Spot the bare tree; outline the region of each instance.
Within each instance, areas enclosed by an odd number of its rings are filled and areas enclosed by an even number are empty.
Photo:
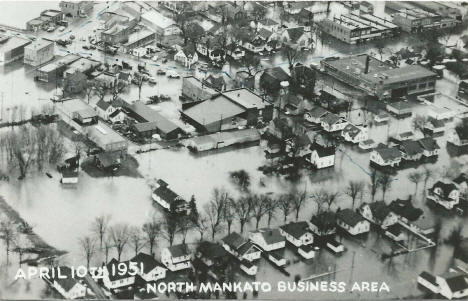
[[[96,247],[95,240],[91,237],[87,236],[80,239],[79,240],[80,246],[83,252],[86,259],[87,267],[89,269],[91,259],[95,252],[95,245]]]
[[[416,115],[413,119],[412,122],[412,126],[415,131],[419,131],[424,134],[424,130],[428,122],[428,119],[424,116],[420,115]]]
[[[135,253],[135,257],[137,255],[139,251],[143,248],[145,244],[142,231],[139,227],[131,227],[129,231],[130,233],[129,241]]]
[[[232,198],[228,198],[224,207],[223,218],[227,225],[228,234],[232,233],[231,232],[231,230],[232,224],[235,218],[235,215],[233,205],[234,200]]]
[[[4,241],[6,253],[6,264],[8,267],[9,263],[9,258],[10,248],[16,239],[18,234],[17,233],[14,223],[10,221],[4,221],[0,223],[0,238]]]
[[[327,209],[330,210],[332,205],[336,203],[337,199],[340,195],[340,193],[338,192],[326,192],[322,195],[324,196],[324,200],[327,205]]]
[[[205,211],[210,227],[212,234],[212,239],[214,240],[215,233],[220,227],[223,220],[224,207],[226,203],[229,198],[228,193],[222,189],[215,188],[213,192],[213,196],[211,201],[204,207]]]
[[[290,72],[292,72],[295,64],[301,61],[304,57],[304,53],[299,49],[293,45],[285,44],[282,50],[282,54],[283,56],[287,61]]]
[[[423,177],[422,173],[418,171],[414,171],[408,175],[408,179],[415,184],[415,190],[414,195],[416,198],[417,193],[418,185],[422,179]]]
[[[292,207],[291,199],[289,195],[288,194],[284,194],[280,196],[279,201],[279,207],[283,214],[284,218],[284,222],[286,222],[288,216],[291,211]]]
[[[24,178],[30,166],[34,161],[34,156],[36,148],[37,142],[37,137],[34,132],[30,127],[26,126],[22,126],[17,130],[13,130],[7,133],[4,137],[3,142],[7,151],[8,162],[13,165],[19,167],[20,175],[20,179]]]
[[[293,190],[290,194],[291,202],[292,206],[295,211],[295,216],[296,222],[298,219],[300,210],[301,210],[306,200],[307,193],[305,189],[304,190],[303,192],[299,192],[295,190]]]
[[[243,233],[244,227],[246,223],[250,220],[251,216],[251,205],[252,203],[250,199],[250,196],[244,196],[246,197],[241,197],[236,200],[233,204],[234,213],[239,221],[240,228],[240,232]]]
[[[256,221],[256,229],[258,229],[260,221],[267,212],[268,210],[268,196],[264,195],[253,195],[251,196],[252,200],[252,206],[251,204],[252,215],[255,219]]]
[[[128,243],[130,238],[130,230],[128,226],[128,225],[120,223],[110,227],[109,231],[110,237],[114,246],[116,249],[118,257],[118,261],[120,261],[122,253],[125,247]]]
[[[329,193],[322,188],[323,189],[320,189],[313,194],[313,201],[315,202],[317,209],[316,213],[319,214],[323,211],[323,207],[326,206],[324,205],[330,203],[333,198],[333,196],[330,196]]]
[[[206,216],[202,215],[198,215],[198,220],[196,224],[196,228],[200,235],[200,241],[202,241],[204,236],[204,234],[209,228],[208,220]]]
[[[373,202],[375,198],[375,195],[380,185],[378,172],[376,170],[372,170],[371,174],[370,175],[370,179],[369,190],[371,194],[372,200]]]
[[[112,101],[116,101],[119,95],[125,90],[126,86],[122,81],[117,81],[117,83],[113,86],[112,91]]]
[[[352,198],[352,209],[354,209],[355,203],[355,201],[358,195],[363,192],[365,186],[364,182],[360,181],[350,181],[346,189],[345,193]]]
[[[100,249],[102,249],[103,241],[105,235],[107,230],[108,230],[108,225],[110,217],[105,215],[101,215],[97,217],[96,217],[92,224],[91,228],[92,232],[96,234],[96,235],[99,239],[100,245]]]
[[[85,93],[87,97],[87,101],[88,105],[90,103],[90,99],[91,95],[95,89],[95,82],[93,81],[88,81],[88,84],[87,82]]]
[[[172,214],[165,214],[164,218],[163,229],[162,233],[164,238],[169,242],[170,246],[172,246],[176,235],[179,231],[180,230],[179,225],[178,218],[176,215]]]
[[[379,184],[382,190],[382,200],[385,201],[385,195],[387,191],[391,188],[391,186],[393,179],[391,175],[387,173],[382,173],[379,177],[378,182],[379,180]]]
[[[151,255],[155,255],[153,254],[153,250],[156,240],[156,239],[159,234],[161,230],[161,225],[153,215],[153,218],[149,221],[143,224],[142,229],[144,233],[146,236],[146,241],[149,246],[150,252]]]
[[[106,234],[104,237],[103,243],[103,247],[105,256],[105,263],[107,264],[108,262],[109,252],[112,247],[112,239],[110,235],[111,234]]]
[[[192,222],[188,216],[181,216],[179,219],[179,232],[181,233],[182,237],[182,244],[185,244],[186,238],[188,231],[194,227],[193,223]]]
[[[424,184],[424,188],[428,187],[427,186],[427,182],[434,176],[434,170],[426,166],[425,165],[423,169]]]
[[[267,224],[269,228],[271,223],[271,222],[275,215],[278,209],[279,204],[279,200],[277,198],[273,197],[269,197],[267,200],[267,205],[266,203],[267,211]]]

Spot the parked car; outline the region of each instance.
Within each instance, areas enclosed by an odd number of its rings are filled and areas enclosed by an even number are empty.
[[[166,73],[167,72],[161,69],[158,69],[157,71],[157,75],[165,75]]]
[[[168,70],[167,75],[167,77],[172,78],[180,78],[180,75],[174,70]]]
[[[49,32],[54,32],[56,28],[53,26],[49,26],[46,31]]]
[[[90,46],[85,44],[85,45],[82,46],[82,48],[86,50],[90,50]]]
[[[153,77],[148,77],[148,80],[150,84],[156,84],[157,82],[155,78]]]
[[[62,32],[67,28],[65,26],[61,26],[57,29],[61,32]]]

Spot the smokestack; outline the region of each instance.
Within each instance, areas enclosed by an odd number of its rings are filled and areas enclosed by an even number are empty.
[[[367,74],[369,70],[369,68],[370,56],[368,55],[366,55],[366,60],[365,65],[364,74]]]

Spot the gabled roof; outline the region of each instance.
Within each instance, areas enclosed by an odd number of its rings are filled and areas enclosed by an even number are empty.
[[[423,149],[420,144],[416,141],[406,140],[408,141],[402,141],[400,145],[402,151],[408,155],[411,156],[417,155],[423,153]]]
[[[168,203],[171,204],[175,202],[180,203],[185,202],[182,197],[181,197],[176,193],[166,186],[165,185],[161,185],[152,192]]]
[[[350,123],[349,124],[348,123],[344,129],[343,129],[342,133],[343,135],[346,134],[352,138],[356,137],[361,131],[361,129],[354,125]]]
[[[316,226],[317,226],[318,229],[321,229],[321,231],[326,232],[335,228],[336,226],[336,216],[334,212],[328,211],[326,211],[319,214],[314,215],[311,219],[311,223]]]
[[[455,130],[458,136],[461,140],[467,140],[468,138],[468,128],[460,127],[456,127]]]
[[[203,257],[212,259],[213,260],[222,259],[226,257],[227,253],[223,247],[217,243],[207,242],[209,241],[204,241],[199,244],[197,251],[201,253]]]
[[[343,119],[341,117],[333,113],[329,113],[322,117],[321,121],[325,123],[325,124],[332,125]]]
[[[267,40],[272,34],[272,32],[264,28],[262,28],[258,31],[258,35],[264,39],[265,40]]]
[[[453,191],[458,189],[454,183],[445,183],[441,181],[437,181],[433,186],[431,189],[433,192],[436,188],[440,188],[442,191],[442,195],[444,198],[448,198],[449,194]]]
[[[398,215],[407,219],[412,222],[416,221],[423,213],[422,209],[416,208],[412,205],[411,198],[406,200],[401,199],[397,199],[391,202],[389,206],[388,206],[391,211]]]
[[[252,243],[253,242],[247,241],[246,241],[241,247],[237,249],[239,256],[244,256],[242,255],[250,253],[259,251],[261,250]]]
[[[329,112],[325,109],[322,107],[318,106],[314,108],[308,113],[314,118],[319,118],[325,115]]]
[[[267,19],[260,20],[259,23],[263,25],[268,26],[278,25],[279,24],[275,21],[269,18],[265,18]]]
[[[292,42],[296,42],[304,33],[304,27],[296,27],[294,28],[290,28],[286,29],[288,33],[289,37]]]
[[[460,185],[461,184],[464,182],[467,184],[468,184],[468,177],[465,173],[461,173],[460,175],[453,180],[453,182]]]
[[[447,284],[452,292],[457,292],[462,291],[468,288],[468,283],[466,274],[462,273],[449,273],[444,275],[441,277],[445,278]]]
[[[374,218],[379,221],[384,221],[387,216],[391,213],[391,211],[386,204],[382,201],[378,201],[373,203],[368,204]]]
[[[105,111],[106,110],[111,106],[111,103],[109,102],[107,102],[102,99],[101,99],[97,102],[96,106],[101,109]]]
[[[289,234],[294,237],[294,238],[299,239],[304,235],[308,233],[308,226],[307,222],[303,221],[299,221],[301,222],[292,222],[284,225],[280,227],[283,231]]]
[[[133,262],[137,262],[138,266],[143,266],[143,273],[147,274],[147,273],[151,272],[154,268],[159,267],[157,266],[164,268],[164,266],[152,256],[145,253],[140,252],[134,257],[129,261]]]
[[[319,157],[323,158],[324,157],[335,155],[335,148],[334,146],[330,146],[326,147],[316,143],[311,146],[312,151],[316,151]]]
[[[395,160],[401,158],[401,153],[398,149],[394,147],[389,147],[385,146],[383,147],[379,147],[373,150],[376,151],[385,161],[390,160]]]
[[[360,222],[365,220],[363,217],[354,211],[348,208],[340,211],[336,213],[336,217],[340,220],[344,222],[344,223],[353,227]]]
[[[290,76],[285,72],[283,68],[279,67],[274,67],[272,68],[266,69],[262,75],[267,74],[280,82],[287,81],[290,79]]]
[[[246,241],[241,235],[236,232],[232,232],[232,233],[223,238],[222,241],[226,244],[232,248],[236,250],[242,246]]]
[[[169,252],[171,253],[172,257],[176,258],[177,257],[186,256],[191,254],[186,244],[178,244],[180,245],[176,245],[169,247],[168,248]]]
[[[269,245],[284,241],[284,238],[280,233],[278,229],[274,229],[265,228],[254,231],[251,232],[254,233],[260,233],[260,234],[268,245]]]
[[[109,116],[111,118],[115,117],[123,111],[119,109],[116,109],[116,110],[112,112]]]
[[[72,273],[70,268],[66,266],[62,266],[58,267],[54,267],[55,272],[54,276],[56,277],[52,278],[52,271],[49,271],[49,272],[48,276],[51,281],[55,281],[67,292],[69,291],[78,283],[77,279],[72,276]],[[62,275],[62,277],[61,278],[57,277],[58,275],[58,269],[60,269],[60,275]]]
[[[440,149],[440,147],[435,139],[434,139],[430,137],[426,137],[419,140],[418,141],[422,148],[423,149],[429,151],[433,151],[439,149]]]

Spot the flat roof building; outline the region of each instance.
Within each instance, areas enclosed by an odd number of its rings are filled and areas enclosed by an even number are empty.
[[[38,66],[43,64],[53,59],[54,57],[54,42],[41,39],[39,39],[26,46],[24,50],[24,63],[28,65],[34,66]]]
[[[24,50],[27,45],[31,44],[31,40],[24,39],[16,36],[12,36],[0,34],[0,65],[4,65],[19,59],[22,59],[24,55]]]
[[[62,57],[41,67],[41,68],[37,70],[37,79],[41,81],[48,82],[53,82],[58,78],[62,78],[63,74],[70,64],[80,59],[80,56],[73,54],[69,54]]]
[[[394,67],[366,54],[362,54],[343,58],[335,58],[325,59],[321,61],[322,66],[328,74],[344,82],[379,98],[394,98],[414,94],[418,94],[435,90],[434,89],[437,75],[433,72],[419,65],[413,65],[397,68]]]
[[[437,29],[453,27],[459,22],[457,19],[451,18],[442,17],[441,15],[433,13],[423,9],[417,8],[410,9],[406,8],[400,10],[393,15],[392,21],[400,27],[404,31],[412,33],[417,32],[421,32],[423,31]]]

